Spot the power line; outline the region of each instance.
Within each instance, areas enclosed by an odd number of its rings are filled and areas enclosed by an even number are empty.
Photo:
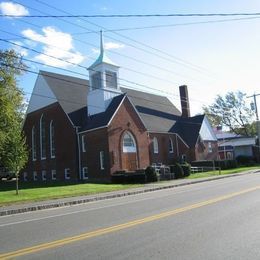
[[[49,55],[31,48],[15,43],[4,39],[0,39],[0,41],[7,42],[13,45],[18,46],[27,50],[29,50],[39,54],[44,55],[51,58],[76,66],[87,70],[88,68],[84,66],[71,62],[65,60],[60,58],[54,57],[56,56]],[[141,84],[121,78],[118,78],[119,80],[126,81],[126,82],[134,84],[139,86],[149,88],[147,89],[158,91],[157,89]],[[168,95],[174,95],[167,92],[161,91],[162,92],[166,93]],[[96,72],[97,72],[96,70],[92,69],[90,70]],[[58,69],[60,68],[53,66],[52,66]]]
[[[20,68],[1,62],[0,64],[4,66],[7,66],[12,68],[21,69],[21,70],[38,76],[39,75],[43,75],[50,78],[64,82],[73,84],[74,86],[81,87],[85,87],[90,88],[90,86],[82,83],[77,82],[62,78],[56,77],[52,75],[50,75],[44,74],[44,71],[41,73],[33,71],[27,68]],[[138,96],[127,94],[128,97],[130,97],[134,98],[158,105],[162,105],[166,107],[170,107],[174,106],[173,104],[171,105],[159,102],[155,102],[145,98]],[[66,102],[83,105],[86,105],[86,103],[81,103],[69,100],[64,99],[60,99],[60,101]],[[52,99],[55,99],[52,97],[43,95],[39,94],[40,95],[31,92],[27,92],[25,91],[26,94],[35,95],[36,95]],[[125,87],[128,89],[136,90],[140,92],[140,90],[139,89],[135,89],[130,86],[124,84],[120,84],[120,86]],[[178,98],[179,101],[186,101],[187,103],[187,99],[184,99]],[[101,108],[101,107],[93,105],[93,107]],[[101,90],[106,91],[106,89],[102,88],[101,89]],[[158,95],[150,93],[153,95],[159,96]]]
[[[68,61],[65,60],[54,56],[50,55],[44,53],[28,47],[3,39],[0,39],[0,41],[6,42],[12,44],[12,45],[20,47],[25,49],[28,50],[35,52],[35,53],[43,55],[69,64],[72,65],[85,69],[89,69],[86,67],[81,65]],[[153,90],[157,92],[158,92],[158,89],[152,88],[146,85],[142,84],[136,82],[121,78],[118,78],[119,80],[127,82],[138,86],[147,88],[148,89]],[[162,92],[168,95],[172,95],[171,96],[174,94],[160,90],[160,92]],[[91,69],[92,71],[97,72],[96,70],[92,69]],[[60,68],[55,67],[58,69]],[[52,67],[54,67],[53,65]]]
[[[229,19],[213,20],[194,22],[181,23],[169,24],[164,24],[147,26],[137,27],[128,27],[124,28],[110,29],[104,30],[104,32],[115,32],[124,31],[139,30],[148,29],[165,28],[172,27],[185,26],[192,25],[205,24],[220,23],[236,21],[241,21],[248,20],[259,19],[260,17],[258,16],[254,17],[239,18]],[[82,32],[80,33],[74,33],[71,35],[77,35],[88,34],[92,32]]]
[[[172,84],[179,84],[176,82],[172,81],[162,78],[156,76],[148,73],[146,73],[125,67],[121,66],[121,70],[122,69],[133,72],[137,74],[139,74],[147,77],[156,79],[162,81]],[[9,44],[13,44],[12,41],[14,40],[18,40],[23,39],[36,42],[38,43],[38,41],[31,39],[27,37],[21,36],[20,35],[5,31],[0,29],[0,31],[1,31],[8,34],[19,37],[20,38],[12,39],[2,39],[8,41],[12,42]],[[66,52],[70,53],[71,52],[63,49],[62,49],[59,47],[46,43],[46,45],[56,48],[65,52]],[[40,64],[46,66],[52,67],[54,66],[44,64]],[[87,57],[93,60],[95,60],[95,58],[89,57]],[[23,45],[19,45],[19,47],[23,47]],[[61,68],[55,67],[58,69],[63,69]],[[66,62],[65,60],[62,61]],[[81,74],[80,72],[79,74]]]
[[[19,17],[28,18],[138,18],[165,17],[211,17],[226,16],[224,17],[231,16],[259,16],[260,14],[259,12],[255,12],[253,13],[186,13],[188,14],[182,13],[158,14],[110,14],[106,15],[102,14],[87,15],[83,14],[73,15],[15,15],[1,14],[0,17],[6,17],[21,18]]]
[[[146,44],[140,42],[123,35],[116,32],[111,32],[113,33],[128,40],[132,41],[147,48],[151,49],[154,51],[158,52],[176,60],[177,61],[173,61],[152,52],[148,51],[147,50],[130,44],[114,38],[112,37],[108,37],[107,35],[107,38],[118,41],[121,43],[125,44],[132,47],[150,54],[154,55],[158,57],[186,67],[200,72],[205,71],[207,71],[207,69],[201,67],[193,64],[177,57],[169,54],[170,53],[165,52]],[[49,7],[60,12],[70,15],[70,13],[46,3],[40,0],[33,0],[41,4]],[[83,26],[73,23],[67,21],[61,18],[57,18],[65,22],[73,25],[79,27],[87,29],[89,32],[98,33],[100,33],[99,32],[91,30]],[[108,29],[104,27],[96,24],[85,19],[81,19],[84,21],[88,23],[103,29],[107,30]],[[118,54],[118,53],[114,51],[110,51],[110,52],[133,60],[133,58],[123,54]],[[37,11],[41,13],[44,13],[36,9],[26,6],[27,7]],[[83,41],[73,38],[81,42]],[[16,1],[16,3],[20,4],[20,3]],[[134,60],[137,61],[138,63],[138,60]]]

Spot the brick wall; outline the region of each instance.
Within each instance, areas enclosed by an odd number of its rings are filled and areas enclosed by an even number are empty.
[[[26,137],[29,150],[29,160],[24,170],[28,175],[28,180],[33,180],[33,171],[37,171],[38,176],[38,180],[41,180],[41,175],[43,170],[46,170],[47,180],[51,180],[51,170],[56,170],[57,180],[64,180],[64,169],[69,167],[71,175],[71,180],[77,180],[78,178],[77,144],[76,133],[69,119],[57,102],[46,107],[31,113],[27,115],[24,125],[24,130]],[[42,115],[45,121],[46,143],[46,159],[41,160],[40,155],[40,119]],[[54,127],[55,157],[56,158],[51,158],[50,151],[50,132],[49,128],[51,120],[53,121]],[[32,139],[31,135],[33,126],[35,127],[36,139],[36,152],[37,158],[34,162],[32,159]]]
[[[109,147],[111,166],[110,170],[112,174],[113,172],[123,169],[122,161],[123,157],[122,142],[122,138],[125,132],[129,131],[135,139],[137,148],[137,168],[141,169],[146,167],[150,164],[149,159],[149,139],[147,135],[147,132],[142,122],[134,109],[132,105],[127,98],[126,98],[120,107],[112,121],[108,129]]]
[[[172,164],[174,161],[178,160],[181,155],[184,154],[188,155],[188,148],[178,136],[178,135],[170,133],[150,133],[149,135],[150,139],[150,143],[149,147],[150,153],[150,158],[151,164],[154,163],[162,163],[168,165]],[[156,137],[158,142],[158,153],[154,153],[153,144],[153,138]],[[169,141],[171,138],[173,145],[173,153],[170,152],[169,147]]]

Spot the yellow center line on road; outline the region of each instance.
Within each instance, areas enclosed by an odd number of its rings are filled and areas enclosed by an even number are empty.
[[[92,231],[84,233],[80,235],[73,236],[58,240],[37,245],[2,254],[0,254],[0,259],[8,259],[25,255],[35,253],[40,251],[54,248],[79,241],[84,240],[95,237],[114,232],[132,227],[154,221],[164,218],[168,217],[184,212],[219,202],[225,200],[229,199],[236,196],[251,192],[260,189],[260,186],[254,187],[237,192],[232,193],[194,204],[183,207],[158,214],[139,219],[125,223],[113,226]]]

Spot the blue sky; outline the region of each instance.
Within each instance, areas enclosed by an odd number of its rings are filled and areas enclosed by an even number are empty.
[[[200,113],[202,105],[208,105],[212,103],[217,94],[223,95],[227,92],[240,90],[248,95],[260,92],[260,47],[260,18],[227,22],[190,24],[194,23],[221,20],[231,18],[214,17],[122,18],[24,18],[1,18],[0,19],[0,38],[9,40],[15,43],[81,66],[77,66],[23,49],[11,44],[1,42],[1,49],[14,47],[23,54],[25,59],[41,62],[45,65],[27,62],[31,70],[37,72],[41,69],[76,76],[88,78],[88,73],[84,67],[90,66],[98,55],[97,51],[99,47],[99,30],[103,28],[107,55],[116,63],[121,66],[120,73],[121,85],[169,95],[174,104],[179,107],[179,98],[178,85],[188,84],[192,115]],[[63,11],[76,15],[81,14],[87,15],[100,14],[122,14],[217,13],[260,12],[260,1],[245,1],[239,0],[219,1],[153,1],[136,1],[82,0],[68,1],[54,0],[50,1],[44,0],[19,0],[14,2],[8,1],[0,1],[0,14],[40,15],[44,13],[54,15],[63,15]],[[27,73],[19,82],[29,98],[37,75]],[[140,29],[140,27],[152,27],[165,24],[165,27],[146,28]],[[53,68],[48,65],[70,70],[71,72]],[[260,108],[260,95],[257,103]]]

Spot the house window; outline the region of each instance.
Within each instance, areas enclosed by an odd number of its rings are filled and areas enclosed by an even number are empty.
[[[106,87],[115,88],[116,90],[117,86],[117,74],[114,72],[110,71],[106,71],[105,73],[106,77]]]
[[[56,170],[51,170],[51,172],[52,180],[56,180]]]
[[[88,179],[88,167],[83,167],[82,170],[82,177],[84,180]]]
[[[100,151],[100,169],[103,170],[104,168],[104,158],[105,160],[104,155],[104,151]]]
[[[37,149],[36,146],[36,137],[35,128],[33,125],[32,132],[32,160],[35,161],[36,161],[37,157],[36,150]]]
[[[94,89],[98,89],[102,87],[101,80],[101,72],[97,72],[93,74],[91,78],[92,86],[93,91]]]
[[[55,158],[55,150],[54,135],[54,125],[52,120],[50,123],[50,128],[49,126],[50,132],[50,152],[51,158]]]
[[[171,138],[169,138],[169,153],[173,153],[173,142]]]
[[[154,137],[153,140],[153,150],[155,154],[158,154],[159,151],[158,146],[158,141],[156,137]]]
[[[82,152],[86,152],[86,148],[85,135],[82,135],[81,139],[82,147]]]
[[[123,152],[126,153],[135,153],[136,151],[136,145],[133,135],[128,132],[126,132],[123,137]]]
[[[28,181],[28,177],[27,172],[24,172],[23,175],[23,179],[24,181]]]
[[[208,152],[211,153],[212,153],[213,149],[212,151],[212,143],[210,141],[208,144]]]
[[[43,114],[40,119],[40,145],[41,159],[46,159],[46,136],[45,125],[45,121],[43,117]]]
[[[33,173],[33,180],[36,181],[37,181],[37,172],[35,170]]]
[[[69,180],[71,176],[70,175],[70,168],[66,168],[64,173],[65,175],[65,179],[68,180]]]
[[[46,179],[46,170],[43,170],[42,173],[42,180],[45,181]]]

